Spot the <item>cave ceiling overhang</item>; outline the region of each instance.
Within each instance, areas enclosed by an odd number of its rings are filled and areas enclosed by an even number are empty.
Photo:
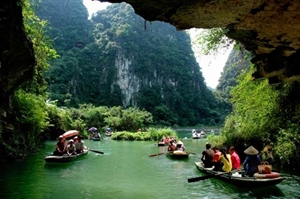
[[[242,0],[192,0],[188,1],[172,0],[127,0],[123,1],[115,0],[109,0],[104,2],[117,3],[126,2],[132,6],[137,14],[149,21],[163,21],[172,24],[179,30],[184,30],[192,28],[203,28],[207,29],[217,27],[227,28],[226,36],[242,43],[245,49],[253,53],[253,57],[252,62],[255,66],[257,71],[253,75],[253,79],[268,78],[270,84],[283,82],[300,81],[300,21],[300,1],[286,0],[250,0],[246,1]]]

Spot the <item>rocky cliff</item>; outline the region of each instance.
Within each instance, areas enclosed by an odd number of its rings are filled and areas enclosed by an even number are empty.
[[[179,29],[202,28],[225,27],[228,31],[227,36],[242,43],[247,50],[251,51],[254,55],[252,61],[256,66],[257,72],[252,75],[254,79],[264,78],[269,78],[269,82],[273,83],[293,81],[300,81],[300,58],[300,42],[298,33],[300,32],[300,1],[284,0],[280,1],[274,0],[251,0],[247,1],[239,0],[220,0],[216,1],[206,0],[177,1],[171,0],[124,0],[134,7],[135,12],[150,21],[160,20],[174,25]],[[119,3],[121,0],[108,0],[108,2],[115,3]]]
[[[35,59],[33,50],[33,46],[30,40],[28,39],[24,29],[21,3],[16,0],[6,0],[0,2],[0,100],[1,104],[0,111],[1,124],[0,127],[0,132],[5,131],[1,127],[10,128],[8,115],[10,104],[10,95],[19,87],[21,83],[33,77],[33,73],[35,64]]]

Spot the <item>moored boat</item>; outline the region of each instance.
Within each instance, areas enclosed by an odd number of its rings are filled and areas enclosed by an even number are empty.
[[[89,150],[84,150],[84,152],[79,154],[73,155],[69,155],[71,156],[65,155],[61,156],[55,155],[45,156],[44,158],[46,162],[56,162],[61,163],[66,162],[70,162],[74,160],[79,157],[87,154]]]
[[[205,172],[205,173],[213,175],[213,176],[231,184],[235,185],[239,187],[250,188],[264,187],[269,186],[273,186],[281,182],[285,179],[284,177],[280,177],[280,173],[276,173],[276,175],[272,175],[272,177],[268,178],[269,177],[264,178],[260,177],[242,177],[242,175],[236,172],[237,173],[233,173],[229,172],[227,173],[216,171],[215,171],[211,168],[204,168],[203,164],[200,162],[195,162],[196,167],[201,171]]]

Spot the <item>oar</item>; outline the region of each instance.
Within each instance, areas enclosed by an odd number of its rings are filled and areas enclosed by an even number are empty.
[[[103,154],[105,153],[97,150],[89,149],[88,150],[90,151],[101,154]]]
[[[241,171],[239,170],[234,170],[227,172],[223,172],[215,174],[202,176],[191,178],[188,179],[188,183],[193,182],[199,181],[211,178],[222,175],[233,172]]]
[[[166,153],[164,153],[158,153],[156,154],[152,154],[148,156],[150,157],[158,156],[164,154]]]

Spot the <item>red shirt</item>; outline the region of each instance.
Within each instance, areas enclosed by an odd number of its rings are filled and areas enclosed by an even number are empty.
[[[236,169],[240,169],[240,159],[237,153],[235,152],[234,151],[231,155],[231,157],[232,167]]]
[[[221,157],[221,152],[219,151],[217,151],[214,153],[213,162],[218,162],[220,155]]]

